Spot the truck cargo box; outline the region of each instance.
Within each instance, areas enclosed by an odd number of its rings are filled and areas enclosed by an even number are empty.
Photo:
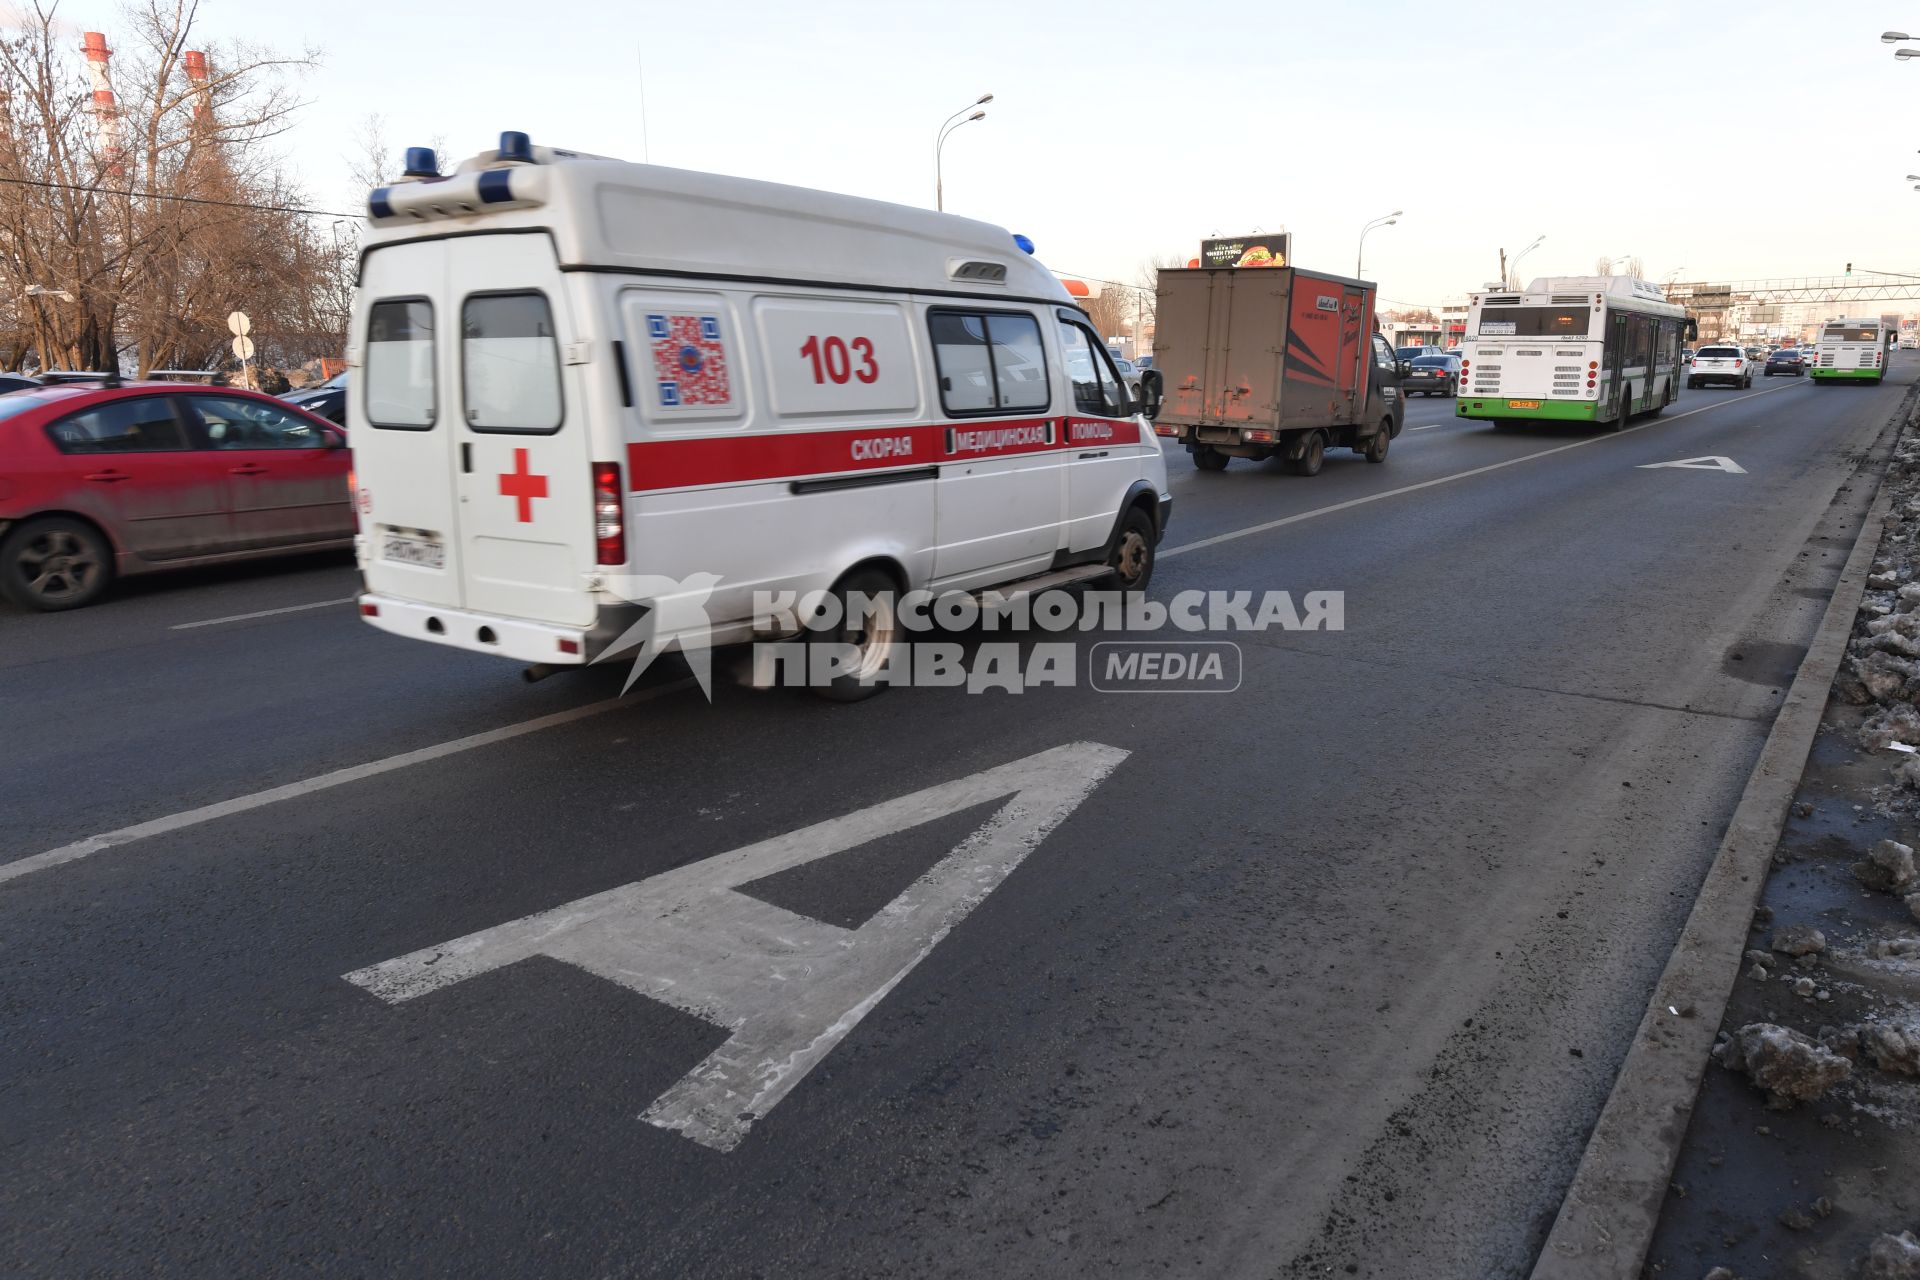
[[[1167,269],[1158,275],[1154,360],[1165,381],[1165,403],[1160,422],[1193,426],[1254,425],[1279,430],[1348,425],[1366,411],[1370,335],[1373,327],[1374,285],[1290,267],[1264,269]]]

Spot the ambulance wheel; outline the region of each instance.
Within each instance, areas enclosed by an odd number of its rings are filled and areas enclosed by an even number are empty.
[[[1391,436],[1391,419],[1381,424],[1379,429],[1369,442],[1363,454],[1368,463],[1384,463],[1387,457]]]
[[[1131,592],[1144,591],[1150,580],[1154,566],[1155,529],[1153,519],[1141,508],[1136,506],[1129,509],[1122,521],[1120,531],[1109,554],[1108,563],[1113,570],[1112,581],[1123,590]]]
[[[1319,473],[1323,465],[1325,454],[1325,437],[1323,433],[1316,431],[1310,434],[1302,454],[1296,459],[1288,459],[1287,467],[1294,475],[1313,476]]]
[[[113,577],[113,555],[109,544],[93,526],[71,518],[51,517],[19,523],[0,543],[0,593],[20,607],[46,612],[61,611],[89,605],[103,592]]]
[[[877,680],[886,669],[900,635],[896,610],[898,587],[890,575],[878,569],[860,569],[846,576],[833,591],[840,605],[838,622],[832,627],[810,632],[809,643],[851,645],[857,651],[852,669],[813,689],[818,696],[834,702],[848,703],[863,700],[882,692],[886,686]],[[871,617],[851,617],[850,600],[861,596],[872,605]]]
[[[1219,472],[1225,470],[1230,460],[1230,456],[1210,447],[1202,447],[1193,452],[1193,462],[1200,471]]]

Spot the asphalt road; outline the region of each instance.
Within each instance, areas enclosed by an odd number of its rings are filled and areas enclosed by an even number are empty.
[[[1244,678],[1231,695],[905,689],[853,707],[721,683],[714,706],[661,671],[621,703],[612,669],[524,686],[509,663],[379,635],[352,615],[353,569],[338,558],[151,580],[74,615],[0,614],[0,1088],[0,1271],[10,1274],[1010,1275],[1515,1276],[1527,1271],[1866,505],[1854,476],[1920,371],[1909,357],[1881,389],[1780,382],[1688,393],[1662,417],[1615,436],[1549,429],[1497,433],[1420,402],[1384,467],[1341,453],[1313,480],[1242,462],[1215,476],[1170,458],[1177,504],[1153,590],[1344,591],[1344,631],[1237,633]],[[767,1087],[747,1129],[702,1134],[718,1089],[748,1079]],[[744,979],[714,936],[774,956]],[[1727,456],[1742,472],[1645,464]],[[833,821],[933,787],[946,789],[844,824]]]

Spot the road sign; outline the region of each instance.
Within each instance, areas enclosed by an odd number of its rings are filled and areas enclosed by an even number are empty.
[[[921,961],[1029,855],[1130,753],[1098,742],[1075,742],[348,973],[345,979],[396,1005],[535,955],[564,961],[729,1030],[728,1040],[649,1105],[641,1118],[716,1150],[729,1151]],[[856,928],[848,928],[782,907],[755,893],[754,883],[1003,798],[998,807],[926,872]]]
[[[252,338],[242,335],[232,339],[232,348],[235,356],[243,362],[252,358],[255,349]]]
[[[1708,456],[1651,464],[1642,464],[1636,469],[1660,469],[1664,468],[1718,471],[1734,474],[1747,474],[1746,470],[1730,458],[1723,456]]]
[[[229,314],[228,321],[229,331],[236,336],[243,337],[250,333],[251,325],[250,319],[244,312],[236,310]]]

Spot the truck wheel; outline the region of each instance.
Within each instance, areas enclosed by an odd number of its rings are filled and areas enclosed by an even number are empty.
[[[1390,444],[1392,423],[1389,419],[1383,421],[1375,434],[1369,441],[1363,455],[1368,463],[1379,464],[1386,460]]]
[[[1229,456],[1212,447],[1203,447],[1194,450],[1192,455],[1195,466],[1201,471],[1216,472],[1225,471],[1230,460]]]
[[[1288,468],[1294,475],[1313,476],[1319,473],[1323,465],[1325,453],[1325,437],[1322,432],[1314,431],[1309,434],[1305,448],[1300,457],[1296,459],[1290,459],[1287,464]]]
[[[1108,557],[1108,564],[1113,570],[1112,579],[1123,591],[1134,592],[1144,591],[1150,580],[1154,567],[1155,527],[1152,519],[1141,507],[1136,506],[1129,509],[1122,522],[1119,534]]]
[[[809,632],[808,643],[852,644],[857,655],[853,669],[812,690],[828,701],[847,703],[863,700],[882,692],[886,686],[876,682],[894,651],[899,632],[895,598],[898,588],[891,576],[878,569],[861,569],[845,577],[833,592],[841,605],[839,621],[831,628]],[[849,617],[848,602],[856,595],[862,596],[874,606],[870,618]]]
[[[23,522],[0,541],[0,593],[18,606],[45,612],[61,611],[89,605],[102,593],[113,577],[113,554],[107,542],[91,525],[70,518],[51,517]]]

